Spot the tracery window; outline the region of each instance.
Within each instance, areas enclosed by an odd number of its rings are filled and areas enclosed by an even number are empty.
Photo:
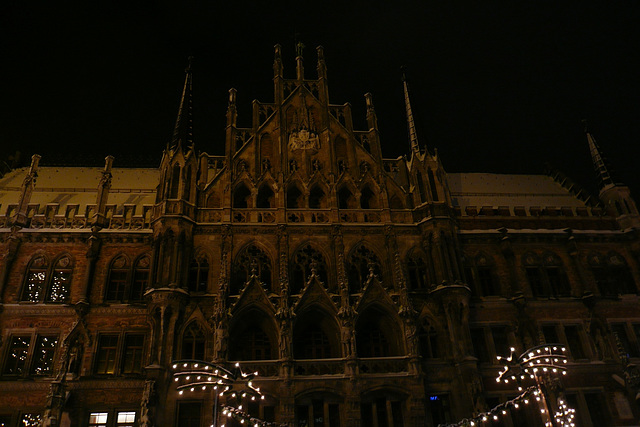
[[[192,322],[184,332],[182,344],[182,359],[204,360],[205,354],[205,337],[203,332],[196,322]]]
[[[360,204],[362,209],[378,209],[378,204],[377,195],[367,186],[362,189],[360,199]]]
[[[70,257],[66,255],[57,259],[52,266],[49,266],[47,260],[44,256],[37,256],[30,262],[25,275],[25,281],[21,299],[22,301],[55,303],[63,303],[68,302],[70,295],[70,289],[72,274],[72,262]]]
[[[208,288],[209,270],[209,264],[207,259],[204,255],[200,255],[191,261],[189,272],[188,287],[190,292],[198,293],[199,292],[206,292]]]
[[[26,334],[24,335],[17,335],[10,338],[8,351],[3,370],[3,375],[24,376],[28,375],[39,376],[49,376],[53,374],[53,369],[55,353],[57,348],[58,338],[56,335],[42,335]]]
[[[256,202],[257,208],[264,209],[271,208],[275,208],[275,195],[271,187],[267,184],[263,184],[258,191]]]
[[[327,268],[323,255],[309,244],[306,244],[296,252],[292,260],[292,278],[291,291],[294,295],[298,293],[304,288],[314,269],[320,280],[327,286],[328,285]]]
[[[296,321],[294,325],[293,336],[293,357],[296,359],[314,359],[333,358],[340,357],[340,334],[337,326],[331,317],[322,310],[314,308],[312,308],[301,315]]]
[[[311,189],[309,193],[309,208],[314,209],[325,208],[326,200],[325,201],[326,196],[324,192],[320,186],[315,185]]]
[[[319,327],[315,325],[311,325],[305,332],[305,333],[296,344],[296,350],[295,359],[322,359],[331,357],[331,346],[328,338],[325,332]]]
[[[620,294],[636,294],[638,291],[635,282],[624,257],[615,252],[611,252],[605,256],[597,253],[590,254],[588,258],[588,262],[594,275],[598,289],[601,295],[606,296],[616,296]]]
[[[130,302],[138,302],[143,300],[145,291],[148,285],[149,277],[150,260],[149,256],[145,255],[136,260],[135,264],[131,265],[128,259],[125,255],[119,255],[114,258],[109,267],[105,295],[105,300],[109,302],[119,302],[123,303]]]
[[[347,267],[349,286],[352,291],[357,291],[363,288],[369,276],[370,271],[382,281],[381,270],[381,264],[375,253],[363,245],[360,245],[352,252],[349,258]]]
[[[230,294],[238,294],[251,276],[253,270],[267,289],[270,290],[272,282],[272,272],[271,261],[267,254],[254,244],[251,244],[244,249],[237,256],[232,269],[231,285]]]
[[[338,209],[356,209],[356,200],[349,188],[344,186],[339,189],[337,194],[338,198]]]
[[[442,356],[439,348],[438,341],[438,334],[435,326],[427,322],[423,322],[419,337],[420,353],[424,359],[429,359],[438,358]]]

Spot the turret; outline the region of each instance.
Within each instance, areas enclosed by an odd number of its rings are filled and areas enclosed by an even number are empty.
[[[624,184],[619,181],[608,165],[591,133],[585,128],[587,140],[599,186],[599,198],[603,203],[608,214],[617,218],[618,221],[623,229],[630,228],[640,228],[640,217],[635,203],[631,196],[630,189]]]

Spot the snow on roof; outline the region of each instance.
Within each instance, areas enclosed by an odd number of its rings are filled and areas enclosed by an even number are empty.
[[[97,192],[103,168],[97,167],[39,167],[33,193],[29,204],[40,204],[40,211],[48,204],[58,204],[62,207],[76,204],[82,207],[96,203]],[[112,183],[108,198],[107,204],[115,205],[132,204],[138,206],[155,204],[155,191],[158,184],[160,175],[158,169],[140,168],[113,168],[112,173]],[[28,168],[20,168],[10,172],[0,179],[0,214],[4,213],[9,205],[18,203],[21,191],[21,185],[28,172]]]
[[[550,177],[545,175],[494,174],[488,173],[449,173],[447,178],[454,206],[474,206],[478,207],[487,206],[507,206],[512,207],[517,206],[530,207],[534,206],[545,207],[582,207],[586,206],[584,202],[573,195]]]

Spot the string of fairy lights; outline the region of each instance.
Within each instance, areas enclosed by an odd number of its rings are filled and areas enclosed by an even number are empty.
[[[506,384],[515,383],[521,394],[516,397],[472,418],[466,418],[454,424],[447,424],[447,427],[468,427],[481,426],[485,423],[497,421],[508,414],[508,409],[517,409],[534,401],[539,404],[541,414],[545,415],[548,410],[545,396],[542,387],[545,380],[545,376],[566,375],[566,368],[567,358],[565,354],[566,348],[560,344],[545,344],[528,349],[517,358],[515,354],[515,348],[511,347],[509,357],[497,356],[498,360],[504,363],[503,367],[496,378],[496,382]],[[558,399],[558,411],[553,412],[553,419],[557,427],[575,427],[575,410],[569,407],[563,399]],[[524,389],[522,382],[531,379],[535,380],[535,384]],[[552,421],[545,421],[545,427],[553,427]]]
[[[260,388],[255,386],[253,379],[258,376],[258,372],[248,373],[243,372],[238,362],[231,370],[222,366],[199,360],[175,360],[172,365],[174,382],[179,395],[183,395],[186,392],[190,393],[209,390],[215,392],[218,398],[226,396],[231,400],[239,402],[238,408],[224,404],[222,414],[228,418],[236,419],[242,424],[254,427],[279,427],[283,424],[264,421],[244,412],[242,402],[244,398],[251,401],[264,400],[265,396],[260,392]],[[225,427],[224,423],[218,427]]]

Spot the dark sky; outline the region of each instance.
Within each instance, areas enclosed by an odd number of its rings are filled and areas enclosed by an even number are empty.
[[[528,1],[452,1],[230,2],[233,6],[221,7],[222,2],[107,1],[103,2],[39,2],[14,0],[0,10],[2,70],[0,152],[3,159],[18,148],[23,154],[23,161],[36,151],[44,156],[43,162],[92,162],[112,153],[122,164],[140,157],[140,164],[158,164],[162,148],[171,136],[188,55],[194,55],[195,137],[197,148],[212,154],[222,154],[228,88],[236,87],[240,106],[239,126],[250,126],[250,101],[272,102],[273,44],[282,43],[286,77],[293,77],[295,33],[305,44],[306,75],[315,77],[316,45],[324,45],[329,77],[330,100],[335,103],[351,102],[356,126],[364,129],[364,92],[373,93],[385,155],[391,157],[409,152],[399,67],[407,65],[420,141],[432,150],[437,146],[447,171],[541,173],[548,161],[591,191],[596,186],[581,122],[584,118],[620,177],[639,194],[637,123],[640,112],[640,2]]]

